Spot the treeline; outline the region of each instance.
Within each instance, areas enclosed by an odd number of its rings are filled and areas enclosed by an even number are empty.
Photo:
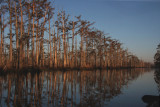
[[[0,33],[1,37],[0,50],[0,66],[3,68],[17,68],[17,69],[30,66],[37,67],[63,68],[89,68],[98,67],[102,68],[127,67],[147,67],[151,65],[139,59],[134,55],[127,50],[122,47],[122,43],[115,39],[113,39],[103,32],[93,27],[93,23],[89,21],[81,19],[81,16],[75,16],[74,19],[70,19],[69,15],[64,12],[66,11],[59,11],[55,15],[53,5],[49,0],[34,0],[30,2],[26,0],[5,0],[1,2],[0,8]]]

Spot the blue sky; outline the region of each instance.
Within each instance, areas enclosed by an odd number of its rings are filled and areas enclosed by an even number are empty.
[[[97,28],[105,32],[106,33],[110,33],[111,37],[120,40],[120,42],[124,43],[123,46],[124,48],[128,48],[130,52],[131,52],[135,55],[144,60],[147,61],[153,62],[153,57],[156,52],[157,45],[160,43],[160,0],[55,0],[55,6],[56,10],[61,9],[65,10],[65,11],[72,16],[70,16],[71,18],[74,16],[82,15],[83,18],[92,22],[97,22],[93,25]]]

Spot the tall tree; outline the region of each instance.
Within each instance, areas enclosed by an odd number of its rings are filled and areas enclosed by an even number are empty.
[[[154,62],[156,67],[160,67],[160,43],[157,47],[157,51],[154,57]]]
[[[15,6],[15,18],[16,18],[14,22],[15,22],[15,27],[16,41],[16,52],[17,50],[16,55],[16,68],[20,67],[19,66],[19,62],[18,64],[19,60],[19,41],[18,28],[18,19],[17,14],[18,16],[17,11],[17,4],[18,3],[14,2]]]
[[[30,14],[31,3],[28,3],[27,7],[28,19],[28,31],[27,44],[27,62],[29,65],[29,54],[30,42],[30,38],[31,24],[31,12]]]
[[[35,26],[34,19],[35,8],[35,4],[34,0],[33,1],[32,6],[33,4],[33,11],[32,9],[33,13],[33,20],[32,18],[33,22],[32,20],[33,25],[32,30],[32,64],[34,67],[35,62],[34,57],[34,37],[35,39],[34,34],[34,24]]]
[[[68,30],[67,27],[68,16],[66,16],[65,11],[63,11],[61,12],[62,22],[61,20],[62,24],[62,29],[63,35],[62,33],[63,45],[63,66],[66,67],[67,67],[67,54],[66,51],[67,53],[66,45],[67,47],[66,38],[66,31]]]
[[[19,61],[20,63],[19,67],[22,68],[23,66],[24,61],[23,58],[23,53],[24,55],[23,50],[23,32],[24,34],[23,29],[23,15],[22,4],[21,0],[19,0],[20,8],[21,24],[20,25],[20,53],[19,51],[20,55]]]
[[[2,33],[2,18],[0,14],[0,26],[1,34],[1,38],[0,51],[0,66],[2,66],[2,46],[3,42]],[[1,15],[1,11],[0,13]]]
[[[10,42],[9,55],[9,66],[12,66],[12,4],[11,6],[12,2],[9,0],[8,1],[9,11],[10,17],[9,15],[10,19],[10,22],[9,20],[10,26]]]

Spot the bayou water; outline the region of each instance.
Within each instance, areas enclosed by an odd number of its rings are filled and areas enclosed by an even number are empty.
[[[0,106],[5,107],[51,107],[55,106],[82,107],[141,107],[145,107],[150,104],[143,101],[142,97],[146,95],[159,96],[160,88],[160,70],[156,69],[123,69],[121,70],[107,70],[77,71],[43,71],[39,73],[10,73],[6,75],[0,76]]]

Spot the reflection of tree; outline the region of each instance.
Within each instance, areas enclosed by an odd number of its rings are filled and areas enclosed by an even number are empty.
[[[34,74],[30,73],[24,74],[9,74],[6,76],[0,77],[0,95],[1,103],[6,101],[5,105],[4,106],[8,105],[23,106],[33,106],[37,107],[48,106],[81,106],[93,106],[91,107],[98,106],[103,106],[108,102],[114,97],[122,93],[120,90],[132,80],[138,77],[144,71],[140,72],[139,71],[141,70],[133,70],[133,68],[130,72],[130,70],[123,70],[95,71],[72,71],[60,72],[62,71],[52,72],[46,71],[39,73]],[[7,92],[7,94],[2,94],[2,92]]]
[[[147,103],[147,106],[145,107],[159,107],[160,103],[160,96],[150,95],[145,95],[142,97],[142,101],[145,103]],[[160,69],[156,69],[154,73],[154,77],[155,81],[156,82],[158,87],[158,91],[160,92]]]
[[[160,92],[160,69],[156,69],[158,70],[155,70],[154,76],[155,82],[156,82],[158,87],[158,91]]]

